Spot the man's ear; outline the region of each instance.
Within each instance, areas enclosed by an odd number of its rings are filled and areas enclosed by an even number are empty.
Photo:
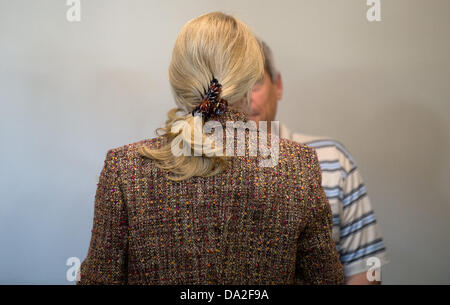
[[[277,99],[278,101],[282,99],[283,93],[283,84],[282,80],[281,73],[278,73],[278,74],[275,81],[276,89]]]

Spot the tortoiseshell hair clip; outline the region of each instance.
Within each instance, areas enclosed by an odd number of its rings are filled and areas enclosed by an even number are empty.
[[[200,114],[207,120],[213,116],[218,116],[222,114],[227,110],[228,106],[228,102],[225,100],[220,98],[219,96],[222,90],[222,86],[214,76],[211,81],[207,92],[206,92],[202,101],[192,112],[192,115]]]

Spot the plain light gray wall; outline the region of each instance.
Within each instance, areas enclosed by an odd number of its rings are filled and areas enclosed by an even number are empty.
[[[366,18],[367,5],[365,0],[342,1],[161,1],[111,0],[81,1],[81,23],[71,23],[66,20],[66,1],[48,0],[0,0],[0,98],[1,104],[0,157],[0,283],[66,283],[67,257],[85,257],[89,243],[96,183],[108,149],[154,136],[154,130],[165,121],[166,111],[173,106],[167,76],[170,54],[179,29],[190,19],[207,12],[221,10],[243,20],[272,47],[285,84],[285,94],[279,108],[278,119],[296,131],[333,137],[342,142],[355,156],[364,178],[387,246],[390,263],[383,270],[383,283],[450,283],[450,173],[450,12],[450,1],[381,0],[381,22],[368,22]]]

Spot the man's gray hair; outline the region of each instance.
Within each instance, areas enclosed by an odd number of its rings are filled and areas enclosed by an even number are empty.
[[[273,53],[269,47],[263,40],[259,39],[260,42],[263,50],[265,60],[264,65],[265,69],[268,73],[272,82],[274,82],[278,76],[279,72],[276,68],[274,61]]]

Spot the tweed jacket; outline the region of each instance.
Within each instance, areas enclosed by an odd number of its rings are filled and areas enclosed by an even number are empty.
[[[276,165],[269,167],[259,167],[260,155],[233,156],[229,168],[219,174],[209,177],[194,177],[178,182],[167,179],[168,171],[157,167],[155,161],[138,154],[136,149],[142,144],[156,149],[164,144],[163,138],[157,137],[111,149],[107,153],[97,186],[92,233],[87,256],[81,265],[78,284],[289,284],[344,284],[343,270],[331,235],[332,219],[330,207],[321,185],[321,173],[315,149],[286,139],[279,139],[279,157]],[[228,109],[220,118],[220,122],[241,120],[247,122],[245,113]]]

